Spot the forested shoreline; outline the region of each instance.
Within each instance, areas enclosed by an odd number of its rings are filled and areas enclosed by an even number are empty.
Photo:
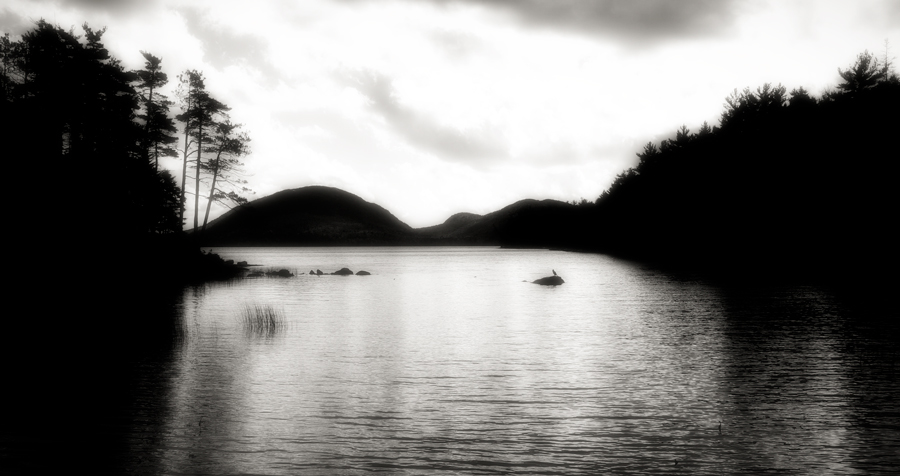
[[[14,284],[10,292],[26,308],[7,319],[7,331],[15,340],[4,347],[2,362],[13,387],[23,390],[10,395],[11,404],[47,413],[44,418],[74,418],[74,427],[91,421],[118,389],[107,379],[120,373],[135,357],[178,341],[183,333],[183,322],[176,322],[172,308],[180,300],[184,285],[232,276],[235,270],[216,256],[202,252],[198,243],[183,231],[185,205],[194,206],[195,221],[204,215],[204,199],[244,202],[245,183],[240,176],[242,158],[248,154],[249,136],[228,115],[228,107],[208,93],[202,73],[190,69],[179,74],[177,99],[162,94],[169,77],[159,56],[143,51],[144,67],[127,71],[119,59],[112,57],[102,42],[105,29],[96,30],[85,24],[79,33],[41,21],[19,38],[0,36],[0,113],[8,176],[7,237],[7,253]],[[181,157],[185,173],[181,183],[159,164],[162,157]],[[41,426],[27,421],[22,425],[30,430]],[[78,388],[91,389],[82,395],[70,392]],[[37,339],[23,338],[37,332]]]
[[[817,98],[801,87],[788,92],[784,86],[767,84],[734,92],[726,99],[719,125],[692,132],[683,126],[671,139],[645,145],[637,165],[623,172],[593,204],[583,200],[569,217],[518,214],[543,223],[522,223],[498,232],[506,246],[541,246],[604,252],[681,266],[738,272],[770,268],[832,274],[863,272],[885,260],[896,262],[889,221],[896,211],[891,182],[896,173],[894,136],[900,128],[896,112],[900,103],[900,81],[889,58],[863,52],[849,68],[836,70],[839,86]],[[32,178],[13,182],[12,194],[21,203],[11,211],[21,246],[39,257],[40,268],[57,260],[43,253],[66,241],[97,262],[116,268],[127,267],[144,286],[204,277],[197,237],[206,227],[212,202],[245,205],[248,190],[240,161],[249,153],[249,135],[228,116],[229,106],[208,93],[203,74],[193,69],[178,74],[177,102],[160,92],[169,81],[160,57],[143,51],[144,67],[130,72],[104,48],[101,31],[83,24],[81,36],[41,20],[18,40],[2,37],[0,88],[7,143],[19,145],[21,152],[11,162],[12,176]],[[179,158],[182,164],[181,183],[158,165],[161,157]],[[193,235],[183,233],[185,211],[193,206]]]
[[[0,454],[47,457],[66,470],[121,453],[128,442],[116,438],[120,415],[130,408],[131,378],[154,351],[164,359],[185,339],[187,322],[177,309],[185,298],[184,285],[217,279],[233,273],[218,257],[201,252],[199,236],[207,223],[213,201],[241,207],[249,193],[240,162],[249,154],[250,138],[224,102],[209,93],[202,73],[192,69],[179,73],[177,97],[166,97],[165,52],[142,52],[144,67],[129,71],[103,46],[103,32],[84,24],[80,34],[40,20],[20,38],[0,37],[0,132],[7,169],[6,258],[13,285],[8,293],[17,305],[5,318],[7,342],[0,357],[7,387]],[[888,58],[863,52],[849,68],[837,70],[838,87],[816,98],[802,88],[791,91],[768,84],[729,95],[719,125],[692,132],[683,127],[672,139],[643,147],[638,165],[623,172],[595,203],[584,202],[561,211],[559,204],[519,203],[507,208],[493,233],[504,246],[550,247],[618,255],[663,265],[721,273],[762,275],[765,280],[792,273],[819,279],[848,281],[885,280],[897,267],[896,234],[891,225],[896,219],[897,133],[900,128],[900,81]],[[166,157],[181,159],[181,181],[159,164]],[[184,233],[186,207],[193,207],[193,234]],[[455,227],[471,226],[464,216]]]
[[[19,204],[12,213],[20,243],[42,267],[45,251],[64,246],[91,258],[93,263],[109,268],[134,265],[136,257],[143,263],[131,278],[149,285],[213,277],[218,272],[183,232],[185,206],[193,206],[194,228],[206,225],[212,203],[240,204],[246,202],[241,160],[249,153],[249,135],[228,116],[229,107],[208,92],[202,72],[190,69],[178,75],[177,99],[161,93],[169,80],[159,56],[141,50],[145,65],[139,70],[126,70],[119,59],[111,56],[102,41],[106,28],[96,30],[84,23],[81,35],[41,20],[20,38],[0,37],[0,104],[3,108],[5,143],[13,145],[10,163],[14,176],[33,178],[14,182],[11,192]],[[158,165],[164,157],[181,158],[183,166],[180,185],[173,174]]]
[[[896,240],[892,225],[896,218],[897,132],[900,128],[900,81],[889,60],[864,51],[848,69],[838,68],[839,86],[817,98],[801,87],[788,93],[784,86],[765,84],[755,89],[735,90],[726,100],[719,126],[709,127],[706,123],[694,134],[682,125],[673,138],[644,145],[637,165],[619,174],[614,183],[595,201],[595,234],[583,248],[685,267],[733,273],[758,272],[777,274],[785,272],[843,280],[874,278],[859,274],[897,265]]]

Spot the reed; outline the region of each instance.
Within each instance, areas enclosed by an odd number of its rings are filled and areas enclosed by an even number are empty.
[[[286,320],[283,311],[278,310],[270,305],[252,305],[246,304],[241,310],[241,317],[245,330],[249,333],[256,335],[260,335],[271,336],[283,330],[286,326]]]

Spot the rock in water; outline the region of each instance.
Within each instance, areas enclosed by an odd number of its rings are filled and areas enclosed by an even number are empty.
[[[532,283],[542,285],[547,285],[551,286],[560,285],[566,282],[559,276],[550,276],[541,278],[532,282]]]
[[[354,273],[350,270],[347,268],[341,268],[341,269],[331,274],[333,275],[337,275],[344,276],[353,275]]]
[[[370,275],[371,273],[367,271],[362,270],[356,273],[357,276],[361,276]]]
[[[289,270],[285,269],[281,269],[277,271],[271,271],[267,273],[265,273],[269,276],[286,277],[290,277],[294,276]]]

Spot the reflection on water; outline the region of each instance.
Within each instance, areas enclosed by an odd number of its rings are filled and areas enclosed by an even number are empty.
[[[246,249],[215,249],[225,257],[295,270],[366,269],[372,276],[257,278],[186,289],[178,309],[186,338],[171,353],[143,360],[137,370],[127,424],[121,431],[127,444],[121,465],[134,472],[150,474],[199,474],[522,473],[710,474],[784,472],[795,474],[869,474],[900,466],[900,385],[897,378],[897,327],[823,289],[802,286],[718,284],[665,273],[601,255],[482,248],[316,249]],[[287,324],[276,333],[245,333],[240,311],[248,305],[270,305],[284,313]],[[525,283],[547,274],[554,268],[567,280],[564,286],[546,287]]]

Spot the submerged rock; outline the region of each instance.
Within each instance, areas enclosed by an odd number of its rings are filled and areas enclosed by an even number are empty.
[[[346,276],[355,274],[352,271],[347,268],[340,268],[342,269],[330,274],[335,275]]]
[[[532,283],[542,285],[548,285],[552,286],[559,285],[563,284],[565,281],[559,276],[555,275],[541,278],[532,282]]]
[[[367,271],[362,270],[358,272],[357,271],[356,275],[359,276],[371,275],[371,273]]]

